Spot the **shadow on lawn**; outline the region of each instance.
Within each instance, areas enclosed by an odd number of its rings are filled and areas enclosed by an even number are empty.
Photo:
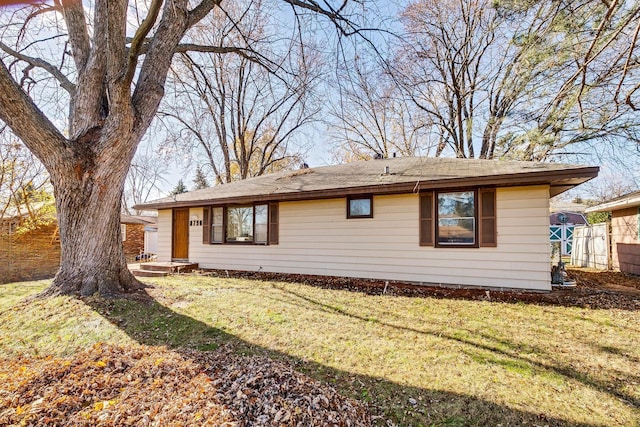
[[[422,388],[409,387],[379,378],[355,374],[298,358],[249,343],[200,321],[176,312],[144,293],[132,299],[116,299],[108,300],[91,298],[84,300],[88,305],[139,343],[154,346],[165,346],[177,350],[184,348],[195,348],[199,350],[214,350],[224,344],[230,344],[236,353],[251,355],[257,354],[284,361],[293,365],[295,369],[325,383],[331,384],[343,394],[367,403],[373,415],[378,417],[378,424],[387,426],[387,419],[399,425],[465,426],[542,424],[551,426],[571,424],[563,419],[547,418],[544,414],[519,411],[468,395],[457,394]],[[583,424],[588,427],[597,424]]]
[[[209,270],[212,277],[229,277],[268,282],[277,282],[300,283],[320,288],[355,292],[373,295],[383,295],[386,289],[390,295],[399,296],[478,301],[487,300],[515,304],[531,304],[598,309],[616,309],[632,311],[640,311],[640,305],[636,302],[640,296],[640,280],[633,278],[626,278],[631,283],[626,291],[622,290],[581,278],[582,271],[570,270],[569,277],[583,284],[576,288],[555,289],[548,293],[522,290],[488,289],[468,287],[444,286],[403,282],[389,282],[382,280],[279,273],[224,270]],[[616,277],[614,272],[609,277]]]
[[[491,360],[495,363],[517,369],[525,369],[530,366],[545,371],[578,381],[600,392],[610,395],[636,407],[640,407],[640,399],[624,391],[627,382],[613,383],[599,380],[585,372],[581,372],[573,366],[560,364],[546,363],[524,355],[518,349],[522,344],[503,338],[499,338],[486,334],[478,334],[481,338],[494,344],[485,343],[449,334],[440,330],[426,330],[388,323],[377,319],[376,321],[379,325],[420,334],[428,335],[461,343],[478,351],[470,356],[485,360]],[[317,307],[322,311],[331,312],[366,322],[370,319],[348,311],[339,307],[334,307],[321,301],[317,301],[304,295],[281,286],[273,285],[280,291]],[[637,359],[613,347],[600,349],[611,354],[616,354],[626,357],[635,362]],[[529,354],[545,354],[544,350],[527,343]],[[626,379],[633,383],[640,383],[640,375],[627,375]],[[482,352],[492,355],[502,356],[512,360],[498,360],[494,357],[486,357]]]

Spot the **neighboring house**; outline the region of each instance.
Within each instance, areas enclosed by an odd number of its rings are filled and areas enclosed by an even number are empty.
[[[18,209],[14,207],[7,209],[0,217],[0,283],[5,283],[30,279],[36,279],[53,276],[58,269],[60,257],[60,245],[56,221],[40,222],[37,227],[32,227],[27,230],[20,230],[20,227],[30,215],[37,215],[40,210],[48,205],[43,202],[36,202],[27,207],[22,206]]]
[[[640,275],[640,191],[636,191],[607,201],[587,209],[586,213],[597,212],[611,212],[611,257],[612,267],[626,273]]]
[[[60,262],[60,244],[57,221],[47,225],[41,225],[24,233],[17,233],[18,228],[27,215],[26,209],[18,210],[12,208],[7,210],[4,215],[0,217],[0,283],[48,277],[52,277],[58,270]],[[142,252],[154,254],[156,247],[152,246],[157,240],[157,228],[156,217],[121,215],[121,226],[124,250],[128,261],[132,261]]]
[[[121,228],[124,252],[128,260],[133,260],[137,256],[143,253],[151,254],[155,254],[157,250],[157,218],[152,216],[135,216],[122,214],[121,217]]]
[[[550,230],[550,239],[551,243],[560,242],[560,247],[561,255],[566,256],[572,254],[573,234],[575,226],[588,225],[588,222],[582,213],[576,212],[561,211],[559,212],[554,212],[549,216]]]
[[[140,205],[136,209],[158,209],[158,261],[187,260],[206,268],[354,277],[436,284],[550,290],[549,199],[598,175],[598,167],[504,161],[406,157],[376,160],[278,173],[168,197]]]

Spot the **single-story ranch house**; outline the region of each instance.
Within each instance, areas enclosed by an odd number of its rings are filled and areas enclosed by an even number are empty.
[[[611,255],[612,267],[626,273],[640,275],[640,190],[604,202],[596,206],[588,208],[585,212],[611,212]]]
[[[434,284],[550,290],[549,198],[597,176],[598,167],[506,161],[403,157],[281,172],[168,197],[140,205],[135,208],[158,210],[158,261],[186,261],[197,263],[203,268],[352,277]]]

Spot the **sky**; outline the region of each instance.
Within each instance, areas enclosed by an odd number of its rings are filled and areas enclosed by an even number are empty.
[[[581,163],[601,166],[601,177],[591,186],[607,184],[598,184],[599,180],[604,182],[622,174],[627,177],[634,179],[636,183],[640,182],[640,167],[638,160],[638,153],[631,152],[618,158],[609,158],[603,159],[595,157],[581,159]],[[332,163],[331,145],[327,143],[328,134],[326,124],[320,121],[307,128],[300,134],[299,138],[304,138],[310,142],[310,149],[303,160],[312,167],[328,165]],[[190,189],[193,185],[194,165],[185,165],[170,161],[167,165],[166,181],[160,186],[161,190],[151,197],[161,197],[173,189],[180,178]],[[403,1],[377,1],[372,3],[376,9],[376,13],[371,16],[377,16],[388,25],[393,25],[390,20],[402,6]],[[139,151],[146,151],[155,147],[159,144],[163,137],[161,133],[153,133],[153,128],[142,143]],[[325,86],[324,90],[327,98],[335,96],[330,87]],[[285,24],[290,17],[284,15],[282,20]],[[379,45],[384,49],[381,35]],[[590,191],[587,187],[583,186],[584,191]],[[373,35],[374,39],[379,36]]]

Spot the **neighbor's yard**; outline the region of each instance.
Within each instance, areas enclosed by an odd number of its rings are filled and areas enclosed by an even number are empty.
[[[154,345],[210,351],[228,342],[237,353],[266,355],[293,364],[294,368],[335,387],[342,393],[367,403],[378,424],[423,425],[637,425],[640,415],[640,312],[629,310],[602,310],[476,301],[367,295],[353,292],[322,289],[300,284],[189,276],[149,280],[154,286],[149,292],[156,302],[87,299],[83,301],[65,298],[20,302],[23,298],[45,288],[46,282],[0,285],[0,361],[7,364],[17,360],[71,355],[90,348],[97,342]]]

